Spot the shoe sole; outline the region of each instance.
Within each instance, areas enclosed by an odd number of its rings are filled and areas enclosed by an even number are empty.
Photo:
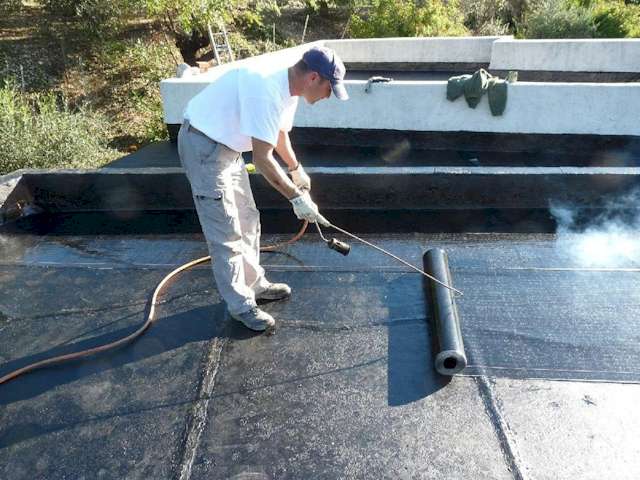
[[[275,329],[275,322],[272,324],[266,324],[263,326],[258,327],[254,327],[247,325],[241,320],[234,318],[236,317],[231,317],[234,321],[241,324],[247,328],[253,331],[260,332],[264,332]]]
[[[274,301],[286,299],[290,297],[292,293],[290,293],[278,296],[262,295],[258,295],[255,297],[257,302],[258,301]]]

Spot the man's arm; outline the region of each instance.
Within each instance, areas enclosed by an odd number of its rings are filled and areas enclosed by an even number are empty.
[[[273,151],[274,147],[268,143],[252,137],[253,155],[253,162],[261,173],[273,187],[289,200],[295,197],[300,196],[302,192],[298,189],[290,178],[286,174],[279,165],[273,156]],[[294,157],[286,157],[290,160],[297,162]],[[289,165],[288,161],[283,156],[283,160]],[[280,144],[281,134],[277,143]],[[280,151],[278,152],[282,158]]]
[[[300,190],[310,191],[311,187],[311,180],[298,160],[292,148],[288,132],[280,129],[276,147],[276,151],[287,165],[293,182]]]
[[[308,191],[302,192],[287,175],[282,169],[273,156],[273,146],[266,142],[252,137],[253,155],[253,162],[257,168],[270,184],[291,202],[295,214],[299,219],[311,222],[318,222],[325,226],[330,226],[329,222],[319,213],[318,208],[311,198]]]
[[[288,132],[281,130],[279,132],[277,145],[276,145],[275,149],[278,154],[288,167],[289,171],[296,169],[298,165],[298,162],[295,153],[292,148]]]

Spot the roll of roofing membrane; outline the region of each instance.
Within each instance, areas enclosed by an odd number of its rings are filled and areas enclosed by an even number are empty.
[[[427,280],[430,294],[430,306],[438,343],[438,350],[434,362],[436,370],[443,375],[453,375],[463,370],[467,363],[457,310],[453,292],[449,289],[431,280]],[[431,275],[448,285],[452,285],[451,274],[449,268],[447,254],[441,249],[431,249],[426,252],[423,258],[424,270]]]

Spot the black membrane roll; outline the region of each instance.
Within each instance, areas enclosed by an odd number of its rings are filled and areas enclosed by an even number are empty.
[[[460,372],[466,367],[467,361],[464,349],[457,308],[455,303],[454,292],[428,278],[427,282],[430,294],[430,306],[434,325],[437,337],[438,347],[434,362],[436,370],[443,375],[453,375]],[[441,249],[431,249],[426,252],[423,258],[424,268],[426,272],[447,285],[453,286],[446,253]]]

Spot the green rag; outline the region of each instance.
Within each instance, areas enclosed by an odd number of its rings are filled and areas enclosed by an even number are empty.
[[[480,69],[472,75],[466,74],[449,78],[447,85],[447,99],[453,101],[464,94],[467,103],[469,107],[474,108],[478,105],[483,95],[488,92],[490,109],[493,116],[502,115],[506,106],[507,98],[507,81],[491,75],[485,69]]]

